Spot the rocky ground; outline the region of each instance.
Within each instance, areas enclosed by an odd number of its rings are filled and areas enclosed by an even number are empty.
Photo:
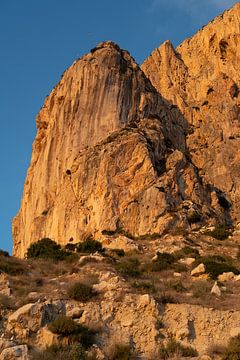
[[[53,359],[44,349],[55,344],[63,349],[58,354],[58,358],[73,359],[114,359],[178,359],[189,356],[201,359],[222,359],[222,353],[230,338],[240,334],[240,305],[239,301],[240,287],[240,268],[239,235],[237,230],[231,233],[226,230],[198,228],[187,231],[176,229],[160,238],[130,239],[123,235],[118,237],[109,235],[103,251],[94,252],[94,247],[83,253],[74,252],[63,261],[55,261],[48,259],[31,259],[21,260],[1,254],[0,261],[1,336],[0,340],[1,360],[12,359]],[[50,325],[59,317],[87,327],[91,339],[72,340],[70,333],[62,330],[55,334]],[[70,349],[75,343],[82,343],[84,354],[75,357],[64,353],[66,346]],[[81,289],[73,294],[70,290],[80,283],[86,285],[87,289]],[[229,236],[220,241],[212,236],[223,237]],[[124,353],[132,351],[132,355]]]

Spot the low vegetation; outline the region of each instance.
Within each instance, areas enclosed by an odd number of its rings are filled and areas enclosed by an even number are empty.
[[[240,335],[237,336],[232,338],[231,338],[227,346],[225,351],[224,352],[222,357],[221,360],[239,360],[240,358]]]
[[[238,269],[232,264],[232,260],[226,257],[218,255],[210,255],[212,256],[199,257],[197,261],[193,264],[193,267],[198,264],[202,263],[205,265],[206,271],[212,279],[216,280],[220,274],[224,273],[225,272],[233,272],[234,274],[238,274],[240,273]]]
[[[93,290],[92,286],[82,283],[78,282],[70,286],[67,292],[68,297],[77,301],[85,302],[90,300],[91,299],[95,296],[96,296],[96,292]]]
[[[219,224],[215,226],[215,228],[211,231],[207,231],[205,234],[210,236],[218,240],[224,240],[228,238],[232,233],[231,229],[225,224]]]
[[[85,348],[87,348],[92,345],[93,341],[93,335],[92,333],[87,327],[77,323],[69,317],[62,315],[61,315],[48,325],[48,329],[53,333],[56,334],[61,335],[64,337],[68,337],[70,343],[79,343]]]
[[[158,252],[157,255],[157,259],[152,261],[151,267],[151,271],[156,272],[160,271],[167,270],[171,269],[173,264],[174,263],[176,262],[176,258],[174,255],[165,252],[163,253]]]
[[[189,346],[185,346],[175,340],[176,339],[171,338],[167,343],[166,345],[161,347],[159,353],[159,359],[163,360],[168,359],[172,359],[176,356],[187,357],[196,357],[198,354],[196,350]]]
[[[75,344],[73,345],[53,345],[40,352],[35,351],[32,355],[32,360],[84,360],[88,360],[88,358],[84,349],[80,344]]]
[[[117,344],[113,347],[113,348],[110,355],[110,360],[133,360],[137,359],[136,355],[132,352],[130,347],[129,345]]]
[[[141,276],[142,272],[141,266],[139,259],[136,257],[130,257],[128,258],[124,258],[123,261],[119,262],[116,266],[117,270],[119,271],[122,276],[127,277],[137,277]]]
[[[0,273],[2,272],[7,273],[7,274],[12,276],[16,276],[20,274],[24,274],[26,271],[26,266],[19,260],[13,257],[9,257],[4,255],[0,255]]]

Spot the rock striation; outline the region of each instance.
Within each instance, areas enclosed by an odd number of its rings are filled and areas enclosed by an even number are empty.
[[[44,237],[49,237],[63,245],[70,242],[78,242],[89,236],[110,242],[122,234],[131,239],[152,236],[158,236],[175,227],[189,227],[198,222],[208,223],[238,220],[239,193],[238,189],[239,125],[240,106],[238,84],[240,4],[217,18],[192,38],[187,40],[175,50],[169,41],[156,49],[140,68],[129,54],[112,42],[101,43],[89,53],[74,63],[63,75],[60,81],[47,98],[37,118],[38,131],[33,146],[32,160],[28,171],[20,210],[13,222],[14,255],[23,258],[30,244]]]
[[[239,183],[240,129],[239,125],[240,115],[240,102],[239,89],[240,81],[239,70],[240,54],[239,50],[240,38],[240,3],[237,3],[233,8],[218,17],[199,31],[191,38],[187,39],[175,49],[169,41],[163,44],[150,55],[142,65],[142,69],[158,91],[181,112],[189,124],[189,130],[186,142],[193,162],[198,168],[204,183],[209,183],[222,191],[218,192],[220,205],[230,211],[231,221],[239,222],[239,203],[240,198]]]

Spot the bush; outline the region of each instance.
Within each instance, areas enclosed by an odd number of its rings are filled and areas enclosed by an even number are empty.
[[[191,224],[195,224],[201,221],[201,214],[200,214],[196,211],[192,212],[187,218],[187,219],[190,225]]]
[[[85,253],[104,252],[104,250],[101,243],[98,241],[91,238],[89,238],[84,241],[85,242],[79,243],[78,243],[77,247],[77,251],[81,253]]]
[[[86,284],[78,282],[78,283],[73,284],[68,290],[67,295],[68,293],[69,298],[79,301],[85,302],[89,300],[95,296],[96,294],[93,290],[92,286],[90,286]]]
[[[225,351],[221,359],[224,360],[239,360],[240,358],[240,335],[237,336],[232,338],[231,338]]]
[[[183,248],[179,250],[174,253],[175,257],[177,257],[177,259],[181,259],[180,258],[188,256],[189,257],[199,257],[199,251],[196,249],[189,246],[187,246],[183,247]]]
[[[167,343],[166,346],[162,346],[159,352],[159,355],[160,359],[164,360],[167,359],[171,359],[175,356],[188,357],[196,357],[198,354],[196,350],[189,346],[185,346],[175,340],[176,339],[171,338]]]
[[[142,272],[140,268],[140,263],[138,259],[134,257],[133,257],[126,259],[117,264],[117,269],[120,273],[122,276],[129,277],[138,277],[140,276]]]
[[[136,358],[136,357],[131,351],[131,349],[129,345],[125,345],[117,344],[112,351],[112,353],[110,356],[110,360],[135,360]]]
[[[207,231],[205,234],[210,236],[218,240],[224,240],[228,238],[232,233],[230,229],[227,225],[223,224],[220,224],[215,226],[214,230],[211,231]]]
[[[80,342],[81,344],[84,348],[88,348],[93,343],[92,340],[92,334],[88,328],[87,327],[77,323],[69,317],[62,315],[58,317],[54,320],[54,321],[49,324],[48,323],[48,328],[52,333],[64,336],[64,337],[68,337],[71,343],[73,343]]]
[[[202,262],[205,265],[206,269],[206,273],[208,273],[211,278],[215,280],[217,279],[219,275],[225,272],[232,272],[237,275],[238,273],[239,275],[239,270],[231,264],[228,259],[218,255],[212,255],[214,256],[203,257],[199,258],[198,263]]]
[[[43,238],[37,242],[30,245],[27,251],[27,258],[36,258],[47,259],[56,260],[58,261],[65,260],[71,253],[68,252],[60,248],[62,247],[54,241],[48,238]]]
[[[121,257],[125,256],[125,251],[122,249],[112,249],[111,251],[115,253],[117,256]]]
[[[157,259],[152,261],[151,268],[152,271],[156,272],[160,271],[167,270],[171,269],[172,265],[176,260],[175,256],[169,253],[164,252],[164,253],[157,252]]]
[[[40,352],[34,352],[32,358],[32,360],[81,360],[87,360],[87,357],[85,351],[81,345],[80,344],[76,344],[74,345],[70,345],[66,346],[60,345],[53,345],[49,347],[47,347],[44,351]]]
[[[0,250],[0,256],[2,256],[9,257],[9,253],[8,252],[1,249]]]
[[[150,293],[155,293],[156,291],[156,289],[153,283],[148,281],[136,281],[131,285],[135,288],[143,291],[146,292],[146,291]]]

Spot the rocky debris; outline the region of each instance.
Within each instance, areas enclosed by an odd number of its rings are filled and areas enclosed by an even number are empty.
[[[162,318],[165,328],[161,330],[164,336],[169,336],[170,333],[184,343],[193,346],[198,351],[200,356],[204,355],[210,347],[213,344],[225,346],[233,333],[235,334],[237,327],[239,330],[240,312],[238,311],[222,311],[195,305],[181,304],[166,304]]]
[[[218,282],[215,282],[211,290],[211,294],[213,294],[217,296],[221,296],[221,290],[217,283]]]
[[[202,264],[200,264],[195,268],[191,271],[191,276],[199,276],[205,274],[206,269],[204,264],[200,263]]]
[[[26,341],[31,335],[36,334],[39,329],[45,325],[52,321],[60,314],[65,313],[65,308],[64,303],[59,300],[54,302],[47,301],[43,303],[33,303],[27,304],[20,308],[9,316],[8,318],[6,330],[11,334],[18,339],[22,341]]]
[[[128,237],[121,235],[120,236],[114,237],[109,236],[104,238],[104,240],[102,240],[103,244],[104,247],[110,249],[120,249],[124,250],[124,252],[138,251],[139,249],[138,245],[136,243],[133,239],[129,239]]]
[[[28,360],[30,359],[27,345],[17,345],[19,346],[14,346],[3,350],[0,356],[0,360]]]
[[[96,303],[86,303],[84,307],[84,312],[80,320],[81,322],[92,326],[96,325],[102,329],[107,329],[99,334],[99,341],[101,342],[103,349],[108,347],[111,342],[123,344],[124,343],[128,344],[132,342],[136,345],[136,350],[145,357],[148,358],[155,356],[160,343],[158,337],[157,320],[160,316],[160,310],[158,305],[154,299],[148,294],[145,295],[123,294],[121,301],[107,300]],[[139,314],[141,314],[141,321],[139,321]]]

